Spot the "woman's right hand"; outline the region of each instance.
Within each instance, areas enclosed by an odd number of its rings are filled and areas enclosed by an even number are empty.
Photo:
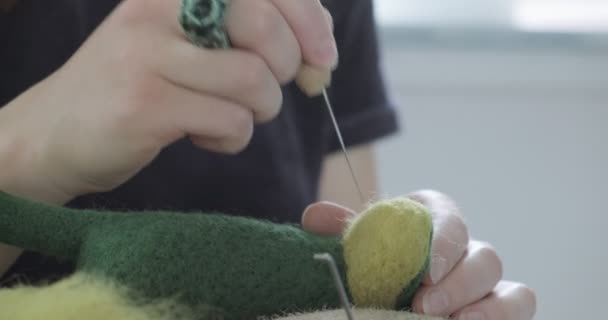
[[[234,49],[208,50],[193,46],[183,34],[177,18],[180,4],[178,0],[124,0],[63,67],[24,93],[0,111],[0,127],[5,138],[11,137],[21,151],[11,156],[21,170],[14,170],[18,193],[28,195],[27,187],[53,193],[64,201],[81,194],[109,190],[125,182],[154,159],[165,146],[187,136],[198,146],[215,152],[234,153],[244,148],[251,138],[254,123],[268,121],[278,114],[282,100],[280,86],[293,80],[302,62],[328,68],[335,67],[337,52],[332,32],[331,18],[318,0],[231,0],[226,17],[226,26]]]

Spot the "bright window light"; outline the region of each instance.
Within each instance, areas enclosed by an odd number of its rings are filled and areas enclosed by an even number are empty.
[[[381,25],[445,27],[465,26],[470,27],[499,27],[527,31],[564,32],[608,32],[608,0],[375,0],[376,15]]]
[[[527,31],[554,31],[577,32],[603,32],[608,31],[608,1],[604,0],[594,1],[575,0],[547,1],[540,1],[526,0],[515,3],[513,11],[513,23],[516,28]]]
[[[510,18],[511,0],[375,0],[375,5],[376,13],[379,23],[383,25],[392,25],[443,26],[510,26]]]

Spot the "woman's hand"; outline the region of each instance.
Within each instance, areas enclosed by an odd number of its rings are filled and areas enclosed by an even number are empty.
[[[426,206],[433,213],[434,235],[432,246],[432,257],[430,271],[426,276],[414,299],[413,306],[415,312],[423,314],[467,320],[531,320],[536,312],[536,300],[535,293],[523,284],[502,280],[502,263],[497,253],[492,246],[485,242],[470,239],[466,225],[457,207],[450,198],[438,192],[425,190],[409,194],[410,198]],[[307,230],[321,234],[340,234],[345,226],[344,221],[355,213],[351,210],[328,202],[324,202],[310,205],[304,213],[302,220],[303,227]]]
[[[191,45],[184,35],[178,21],[180,0],[124,0],[64,66],[1,109],[0,120],[3,137],[0,147],[12,146],[11,161],[17,165],[12,174],[17,186],[13,188],[16,193],[28,195],[33,190],[55,192],[54,202],[60,202],[83,193],[107,191],[123,183],[154,159],[165,146],[187,136],[198,146],[215,152],[232,153],[240,151],[248,144],[255,123],[268,121],[276,117],[282,103],[280,86],[294,79],[302,62],[331,69],[337,62],[337,53],[330,16],[318,0],[231,0],[226,17],[226,26],[234,49],[208,50]],[[2,183],[6,192],[11,190],[7,178]],[[50,198],[38,194],[37,198]]]

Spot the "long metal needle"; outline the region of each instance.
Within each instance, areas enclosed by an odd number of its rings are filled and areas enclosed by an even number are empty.
[[[354,181],[355,185],[362,203],[363,204],[366,202],[360,186],[357,179],[352,165],[350,160],[342,137],[341,132],[339,127],[330,102],[326,88],[323,91],[323,96],[332,121],[340,144],[347,163],[352,177]]]

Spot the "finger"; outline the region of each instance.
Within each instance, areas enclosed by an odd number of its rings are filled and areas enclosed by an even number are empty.
[[[304,229],[321,235],[338,235],[342,233],[348,220],[354,216],[355,212],[342,206],[329,202],[318,202],[307,207],[304,212],[302,218],[302,225]]]
[[[327,21],[325,10],[319,0],[271,0],[281,13],[293,31],[300,46],[303,58],[305,62],[314,66],[330,68],[332,69],[336,66],[338,59],[338,55],[337,48],[331,25]]]
[[[301,63],[301,52],[299,44],[292,30],[279,11],[270,1],[232,0],[226,19],[226,25],[232,44],[236,47],[254,52],[264,59],[278,82],[285,84],[294,78]]]
[[[168,126],[167,130],[162,131],[169,134],[167,140],[174,140],[188,135],[195,145],[213,151],[225,153],[235,153],[241,150],[247,145],[251,138],[253,130],[253,117],[251,112],[245,108],[232,102],[179,87],[171,87],[154,99],[158,106],[153,110],[157,115],[155,125],[159,127]]]
[[[494,249],[487,244],[477,242],[473,242],[463,260],[437,285],[428,287],[424,287],[417,293],[414,303],[416,309],[428,315],[439,316],[446,316],[480,299],[489,294],[500,280],[502,276],[502,265],[500,260]]]
[[[483,299],[470,305],[454,314],[452,318],[460,320],[532,320],[536,312],[536,297],[534,292],[529,288],[519,283],[503,281],[497,285],[494,292]]]
[[[253,54],[238,50],[208,50],[199,48],[182,41],[173,40],[158,48],[158,52],[153,59],[159,73],[168,80],[177,85],[191,90],[216,96],[250,108],[257,122],[263,122],[271,120],[278,114],[282,101],[282,91],[274,76],[264,61],[259,57]]]
[[[330,12],[327,8],[323,8],[323,12],[327,23],[330,27],[330,29],[333,33],[334,29],[334,24],[333,17]]]
[[[443,279],[462,258],[466,250],[469,243],[468,229],[457,206],[450,198],[443,194],[432,190],[423,190],[410,194],[408,197],[426,206],[432,212],[434,229],[431,252],[431,264],[430,269],[423,281],[426,285],[436,284]]]
[[[110,16],[113,19],[117,19],[121,22],[117,25],[120,29],[126,26],[131,26],[145,24],[150,31],[161,33],[168,33],[173,36],[177,35],[184,38],[186,37],[179,23],[178,17],[180,12],[180,1],[152,0],[126,0],[120,2]]]

